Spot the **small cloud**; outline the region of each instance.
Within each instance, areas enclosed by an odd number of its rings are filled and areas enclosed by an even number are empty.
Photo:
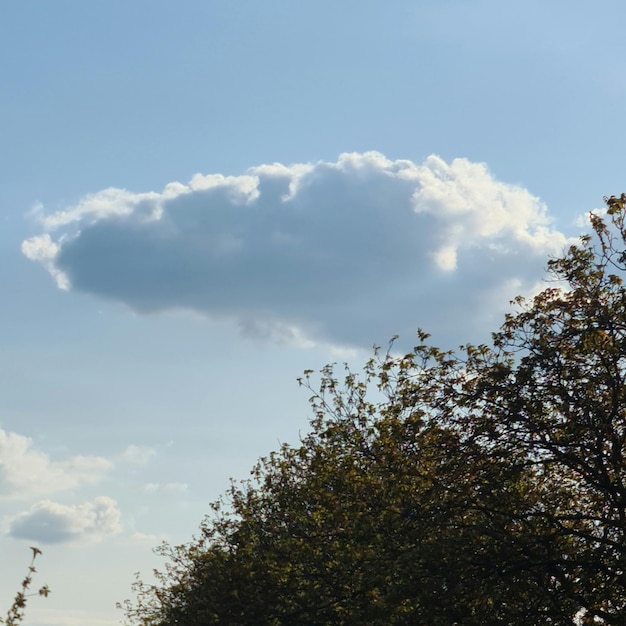
[[[35,449],[33,442],[30,438],[0,429],[0,495],[20,498],[40,494],[52,493],[77,487],[81,485],[95,483],[113,468],[113,463],[104,457],[79,455],[70,457],[64,460],[54,461],[45,453]]]
[[[146,543],[151,545],[155,545],[160,543],[166,540],[166,535],[162,534],[155,534],[136,532],[131,534],[130,539],[132,542],[139,543]]]
[[[136,465],[146,465],[152,457],[156,454],[156,450],[145,446],[129,445],[119,457],[119,460],[125,463]]]
[[[157,483],[149,483],[145,484],[143,490],[147,493],[167,492],[168,493],[184,493],[188,491],[188,484],[179,482],[171,482],[163,484]]]
[[[34,541],[44,544],[54,544],[78,541],[96,542],[119,533],[122,529],[120,512],[116,502],[109,497],[101,496],[89,502],[73,506],[69,506],[48,500],[42,501],[36,504],[27,512],[21,513],[12,520],[9,527],[9,535],[14,538]]]
[[[112,474],[122,466],[134,465],[139,466],[145,465],[157,452],[148,446],[130,445],[121,453],[110,457],[83,455],[73,455],[57,460],[51,459],[49,455],[38,449],[30,438],[13,432],[6,431],[0,428],[0,496],[16,499],[26,499],[60,492],[99,482],[106,476]]]

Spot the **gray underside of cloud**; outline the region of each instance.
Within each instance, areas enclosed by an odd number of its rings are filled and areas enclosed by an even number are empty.
[[[344,154],[334,163],[259,166],[238,177],[196,175],[187,185],[172,183],[161,192],[136,193],[111,188],[86,197],[77,205],[41,218],[45,232],[22,243],[25,255],[45,266],[60,286],[120,302],[142,314],[185,308],[214,319],[230,320],[247,333],[266,334],[276,339],[321,341],[344,346],[368,346],[399,334],[411,341],[418,326],[454,343],[484,338],[497,327],[511,297],[534,290],[541,279],[548,255],[560,253],[566,243],[565,236],[551,228],[545,206],[527,191],[495,180],[484,165],[457,158],[449,164],[437,157],[430,157],[422,164],[390,160],[374,152],[361,154]]]
[[[42,501],[33,506],[30,510],[15,517],[10,524],[9,535],[15,538],[29,540],[44,544],[54,544],[78,541],[100,541],[108,536],[116,534],[121,531],[120,514],[116,501],[104,496],[100,496],[91,501],[76,506],[67,506],[48,500]]]

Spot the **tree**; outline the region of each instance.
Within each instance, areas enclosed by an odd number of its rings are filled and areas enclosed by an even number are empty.
[[[549,522],[558,532],[571,538],[576,547],[574,558],[560,560],[554,567],[555,575],[583,607],[591,623],[622,624],[626,621],[626,467],[624,444],[626,440],[626,294],[620,274],[626,269],[625,196],[606,198],[608,223],[599,215],[590,215],[597,245],[590,236],[584,237],[580,245],[571,247],[564,257],[549,262],[552,275],[568,287],[549,289],[537,296],[532,304],[516,315],[509,315],[494,342],[507,356],[517,352],[522,355],[521,360],[497,364],[499,381],[495,382],[494,369],[484,371],[478,391],[491,407],[490,420],[508,447],[515,447],[546,473],[551,473],[568,486],[572,494],[565,508],[550,512]]]
[[[444,352],[428,344],[428,335],[418,331],[419,345],[403,357],[377,351],[359,377],[347,368],[341,383],[332,367],[323,369],[319,389],[313,393],[311,429],[297,447],[287,445],[259,461],[250,480],[233,484],[202,524],[199,537],[187,545],[160,548],[170,561],[154,585],[136,582],[137,602],[126,604],[128,623],[149,626],[228,624],[308,625],[325,624],[431,624],[626,624],[626,469],[624,451],[626,440],[626,294],[619,274],[626,269],[626,196],[607,198],[607,218],[591,215],[594,233],[548,264],[556,284],[529,301],[520,298],[489,346],[466,346],[458,353]],[[312,371],[300,383],[313,391]]]

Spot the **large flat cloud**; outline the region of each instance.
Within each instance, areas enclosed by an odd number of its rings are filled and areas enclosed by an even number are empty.
[[[116,502],[112,498],[101,496],[79,505],[69,506],[48,500],[42,501],[36,504],[28,511],[20,514],[11,521],[9,535],[18,539],[25,539],[44,544],[52,544],[79,541],[96,542],[122,531],[121,514]]]
[[[524,189],[495,180],[485,165],[458,158],[449,163],[433,155],[421,164],[390,160],[378,153],[342,154],[337,162],[289,165],[261,165],[240,176],[195,175],[188,184],[171,183],[161,192],[136,193],[110,188],[85,197],[76,205],[41,217],[44,232],[22,243],[23,254],[46,267],[61,288],[85,292],[123,303],[141,314],[186,308],[215,319],[229,319],[246,331],[294,341],[319,341],[342,345],[367,346],[399,334],[411,341],[418,326],[454,343],[483,338],[500,323],[501,313],[515,295],[537,289],[548,255],[560,253],[567,242],[563,234],[551,228],[545,205]]]

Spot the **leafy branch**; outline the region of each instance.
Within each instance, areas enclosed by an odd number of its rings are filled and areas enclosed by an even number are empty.
[[[37,556],[42,554],[41,550],[36,547],[31,547],[33,555],[29,566],[27,575],[22,582],[20,588],[16,594],[13,602],[8,611],[5,619],[0,618],[0,624],[4,624],[7,626],[15,626],[23,621],[24,617],[24,611],[28,598],[36,595],[46,597],[50,594],[50,588],[46,585],[43,586],[36,592],[29,593],[28,591],[32,583],[32,579],[37,570],[34,566]]]

